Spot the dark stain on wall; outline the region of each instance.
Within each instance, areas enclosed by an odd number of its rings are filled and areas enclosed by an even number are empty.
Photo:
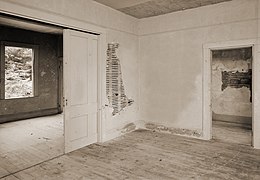
[[[106,92],[109,102],[113,109],[112,115],[115,115],[121,111],[126,107],[132,105],[134,101],[132,99],[128,99],[125,93],[125,90],[123,82],[121,68],[120,61],[116,53],[116,51],[119,47],[119,43],[112,43],[108,44],[107,54],[106,73]]]
[[[61,105],[59,94],[60,89],[59,84],[59,79],[60,65],[59,61],[62,55],[62,36],[48,34],[8,27],[0,26],[0,41],[5,41],[37,45],[39,46],[38,71],[36,75],[38,79],[38,96],[29,98],[25,98],[0,100],[0,123],[6,122],[8,121],[21,119],[28,118],[35,116],[41,116],[45,115],[56,114],[61,111],[60,103]]]

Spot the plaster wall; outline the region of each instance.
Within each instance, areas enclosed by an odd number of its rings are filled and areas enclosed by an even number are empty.
[[[138,23],[137,19],[124,14],[113,9],[90,0],[64,0],[33,0],[35,1],[27,0],[20,1],[18,0],[0,0],[0,12],[7,12],[7,13],[44,21],[56,23],[78,29],[101,32],[105,38],[105,44],[99,47],[105,48],[102,52],[101,66],[102,88],[102,103],[100,111],[102,112],[103,125],[102,126],[104,135],[101,139],[106,140],[114,138],[125,132],[125,127],[131,123],[137,124],[139,112],[139,82],[138,43],[138,35],[137,31]],[[120,52],[119,56],[121,64],[123,81],[125,88],[126,95],[130,98],[134,100],[134,103],[119,114],[115,116],[112,116],[112,109],[109,105],[107,97],[105,95],[105,72],[106,52],[107,44],[113,42],[117,42],[120,46],[119,50]]]
[[[118,136],[126,131],[125,127],[133,122],[137,127],[140,124],[139,119],[139,70],[138,51],[139,53],[138,46],[138,36],[117,31],[109,29],[111,30],[107,30],[108,34],[107,38],[107,42],[119,42],[119,47],[117,51],[117,55],[119,59],[121,66],[122,78],[125,90],[126,96],[134,101],[132,105],[127,107],[123,110],[117,114],[113,116],[113,109],[109,103],[106,97],[106,107],[105,111],[106,119],[104,126],[107,130],[106,139],[110,139],[114,137]]]
[[[139,23],[140,59],[140,119],[148,123],[160,124],[169,127],[194,130],[202,132],[202,127],[203,111],[202,107],[203,97],[203,76],[203,45],[209,43],[251,39],[256,39],[258,35],[258,0],[234,0],[236,1],[227,2],[199,8],[172,13],[165,15],[143,19]]]

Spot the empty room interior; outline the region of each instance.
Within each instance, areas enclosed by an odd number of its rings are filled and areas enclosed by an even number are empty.
[[[171,0],[51,0],[0,0],[0,162],[0,180],[59,179],[241,179],[260,179],[260,13],[260,0],[193,0],[187,1]]]

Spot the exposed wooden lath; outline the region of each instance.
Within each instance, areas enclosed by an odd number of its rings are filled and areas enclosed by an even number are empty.
[[[113,113],[112,114],[114,115],[118,113],[126,107],[131,105],[133,102],[133,100],[127,98],[126,94],[125,96],[125,91],[122,78],[121,67],[119,58],[117,57],[116,50],[118,49],[119,45],[118,43],[110,43],[109,45],[108,43],[107,56],[106,77],[106,92],[108,100],[113,109]]]

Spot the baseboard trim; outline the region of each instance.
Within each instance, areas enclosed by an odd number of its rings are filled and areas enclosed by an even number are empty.
[[[191,137],[199,139],[202,139],[202,132],[197,130],[183,129],[179,128],[167,127],[165,126],[152,123],[146,123],[145,126],[146,129],[149,130],[160,132],[174,134],[174,135],[178,135],[182,136]]]
[[[135,122],[131,122],[129,123],[123,124],[120,126],[119,127],[121,128],[115,128],[108,130],[105,132],[101,141],[101,142],[105,142],[111,140],[112,140],[121,136],[125,134],[129,133],[138,129],[144,128],[143,127],[144,122],[140,121],[133,121]]]
[[[225,115],[217,114],[213,113],[212,115],[212,119],[215,121],[220,121],[233,123],[244,124],[248,125],[252,125],[252,117],[237,116],[229,115]]]
[[[36,111],[20,113],[14,114],[0,115],[0,124],[3,123],[16,121],[21,120],[33,118],[45,116],[59,114],[60,112],[58,108],[51,108],[49,109],[45,109]]]

